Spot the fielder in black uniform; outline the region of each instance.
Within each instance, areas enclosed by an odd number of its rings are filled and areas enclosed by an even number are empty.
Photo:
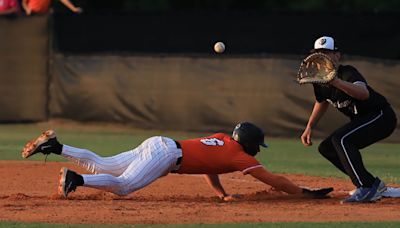
[[[308,146],[312,144],[311,140],[312,130],[326,111],[330,104],[350,118],[350,122],[337,129],[320,144],[318,149],[321,154],[339,169],[350,177],[353,183],[357,188],[356,192],[351,196],[341,202],[372,202],[378,200],[382,197],[382,192],[386,190],[386,186],[379,178],[372,175],[365,167],[359,150],[368,146],[391,135],[395,128],[397,123],[396,115],[390,105],[384,97],[370,87],[365,79],[353,66],[345,65],[339,65],[341,54],[335,45],[333,38],[324,36],[316,40],[312,52],[321,52],[330,56],[339,67],[337,77],[328,84],[313,84],[316,101],[305,130],[301,136],[301,140],[304,145]]]

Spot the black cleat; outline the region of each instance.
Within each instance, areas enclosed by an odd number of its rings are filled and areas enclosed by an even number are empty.
[[[78,185],[78,181],[79,175],[75,172],[65,167],[64,167],[60,169],[59,179],[58,194],[63,197],[66,198],[70,192],[75,191]]]
[[[22,158],[27,158],[37,153],[42,153],[46,155],[47,155],[53,152],[58,152],[60,143],[57,140],[55,132],[52,130],[48,130],[44,132],[39,136],[39,137],[27,143],[23,149],[22,154]]]

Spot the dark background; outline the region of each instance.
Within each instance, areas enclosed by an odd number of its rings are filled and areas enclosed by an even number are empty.
[[[289,0],[281,1],[245,1],[231,0],[222,1],[200,0],[189,1],[179,0],[165,0],[141,1],[125,0],[113,1],[98,0],[94,1],[75,1],[74,3],[84,9],[84,14],[74,15],[59,3],[54,5],[55,13],[53,18],[54,34],[54,49],[63,53],[76,54],[110,53],[145,54],[165,53],[182,55],[193,54],[213,54],[212,46],[217,41],[223,41],[227,47],[225,55],[249,55],[290,54],[303,55],[311,49],[315,39],[323,35],[329,35],[335,38],[339,47],[345,54],[386,59],[400,59],[400,19],[400,1],[294,1]]]
[[[108,12],[123,11],[127,12],[138,11],[196,11],[200,10],[219,11],[261,11],[265,12],[278,11],[299,11],[308,12],[313,11],[336,12],[363,12],[367,11],[372,12],[398,12],[400,8],[400,2],[396,0],[387,0],[383,1],[379,0],[298,0],[247,0],[249,1],[238,0],[153,0],[71,0],[76,4],[84,7],[86,12],[96,12],[101,11]]]

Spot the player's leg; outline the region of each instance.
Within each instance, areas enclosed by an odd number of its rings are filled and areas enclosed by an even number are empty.
[[[99,156],[95,153],[89,150],[78,148],[73,147],[66,145],[62,145],[57,139],[56,133],[52,130],[48,130],[40,135],[39,137],[27,143],[24,148],[22,152],[22,157],[27,158],[37,153],[42,153],[46,155],[51,153],[63,156],[75,162],[82,167],[93,173],[105,173],[117,176],[121,175],[126,169],[134,159],[135,153],[131,151],[124,152],[111,157],[103,157]]]
[[[116,177],[108,174],[86,175],[81,175],[84,183],[83,186],[109,191],[119,195],[125,195],[142,188],[153,182],[160,177],[165,175],[175,168],[178,158],[182,156],[181,150],[177,148],[176,144],[172,139],[160,137],[152,137],[144,142],[137,148],[135,149],[140,156],[136,157],[122,175]],[[76,184],[65,184],[68,182],[76,179],[76,174],[72,172],[64,172],[65,178],[60,177],[60,193],[65,196],[69,193],[67,187],[71,185],[73,186]],[[72,177],[68,179],[68,174]]]
[[[382,111],[354,120],[335,131],[332,135],[332,142],[345,169],[347,174],[351,177],[353,183],[358,187],[370,187],[374,184],[375,178],[372,174],[368,172],[364,165],[360,151],[363,148],[389,136],[393,131],[396,124],[396,120],[390,112],[386,113]]]
[[[374,201],[382,197],[381,193],[386,189],[385,184],[378,178],[369,173],[365,167],[359,150],[380,140],[389,136],[393,131],[396,125],[396,119],[394,113],[390,111],[385,110],[355,119],[339,129],[332,135],[332,142],[336,149],[344,168],[350,177],[353,183],[358,188],[354,194],[342,202],[355,202]]]
[[[353,142],[348,139],[343,139],[343,137],[349,132],[342,127],[341,129],[337,130],[332,138],[332,144],[335,145],[336,150],[342,164],[342,165],[346,171],[345,173],[350,177],[354,185],[357,187],[365,186],[368,187],[372,186],[375,180],[375,178],[372,174],[368,172],[364,165],[361,154],[358,148],[354,144]],[[347,124],[345,127],[349,127]]]
[[[136,154],[135,155],[134,150],[126,151],[110,157],[102,157],[91,151],[90,150],[78,148],[66,145],[63,145],[62,151],[61,155],[66,158],[74,162],[80,166],[84,168],[93,173],[100,174],[109,174],[114,176],[118,176],[122,174],[127,168],[135,158]]]
[[[397,125],[397,119],[393,109],[389,106],[376,114],[372,114],[371,117],[366,117],[365,116],[366,120],[360,119],[355,121],[358,125],[362,125],[364,123],[368,120],[374,117],[377,119],[370,124],[367,124],[366,128],[361,128],[361,130],[358,130],[356,134],[352,134],[350,137],[351,140],[354,141],[356,146],[360,149],[362,149],[379,141],[388,137],[392,134],[395,129]],[[381,116],[378,118],[377,115]]]
[[[341,162],[337,152],[332,143],[332,136],[330,136],[321,142],[318,148],[318,150],[323,157],[324,157],[332,163],[333,165],[344,173],[347,174],[347,173]]]

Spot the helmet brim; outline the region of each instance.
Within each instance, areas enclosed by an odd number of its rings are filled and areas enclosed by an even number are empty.
[[[261,142],[263,143],[260,143],[260,147],[261,146],[265,148],[268,148],[268,146],[265,142]]]

